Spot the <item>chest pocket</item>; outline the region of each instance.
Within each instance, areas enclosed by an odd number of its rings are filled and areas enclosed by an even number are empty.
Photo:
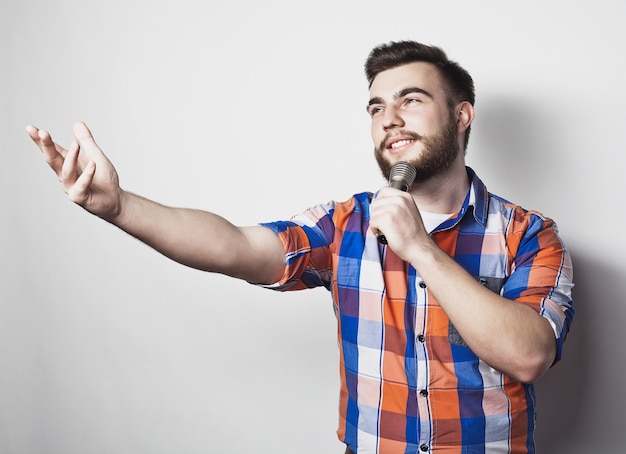
[[[503,286],[506,281],[506,277],[502,278],[485,276],[475,276],[475,279],[479,281],[482,285],[497,294],[500,294]],[[456,345],[464,347],[468,347],[465,341],[451,322],[449,322],[448,333],[448,338],[450,343]]]

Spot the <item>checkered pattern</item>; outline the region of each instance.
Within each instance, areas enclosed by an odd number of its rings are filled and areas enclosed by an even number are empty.
[[[533,386],[515,381],[487,365],[470,350],[413,267],[402,261],[388,248],[379,244],[376,237],[369,229],[369,209],[373,194],[361,193],[342,203],[332,202],[314,207],[288,221],[264,224],[275,231],[284,244],[287,266],[282,280],[271,288],[278,290],[293,290],[324,286],[331,291],[338,324],[341,378],[339,436],[354,452],[387,454],[432,451],[443,453],[534,453],[535,400]],[[574,314],[571,295],[573,285],[571,258],[559,239],[555,223],[537,213],[525,210],[489,193],[473,171],[468,168],[472,186],[460,212],[443,223],[430,234],[437,244],[483,284],[507,298],[529,306],[549,320],[555,332],[558,360]]]

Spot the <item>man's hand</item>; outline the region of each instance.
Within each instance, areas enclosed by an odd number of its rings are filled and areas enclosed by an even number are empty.
[[[382,187],[370,207],[370,229],[376,234],[383,232],[387,239],[389,247],[403,260],[410,261],[415,248],[419,241],[430,243],[431,239],[425,229],[419,211],[411,194],[389,187]]]
[[[120,214],[123,192],[119,185],[118,175],[112,164],[95,142],[91,133],[85,124],[81,122],[76,122],[73,128],[75,139],[67,150],[53,141],[49,133],[29,124],[25,129],[43,153],[46,161],[54,171],[69,199],[82,207],[86,210],[110,222]]]

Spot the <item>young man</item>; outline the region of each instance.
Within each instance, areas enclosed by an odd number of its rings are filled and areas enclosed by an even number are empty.
[[[382,44],[371,52],[365,66],[370,86],[369,111],[376,158],[386,179],[394,162],[407,161],[417,170],[415,182],[408,193],[388,186],[375,193],[360,193],[345,201],[316,206],[287,221],[238,228],[217,215],[202,211],[167,207],[122,190],[115,170],[82,122],[74,126],[75,141],[67,151],[53,142],[49,134],[32,126],[26,128],[59,178],[70,199],[96,215],[117,226],[176,261],[203,270],[227,274],[280,291],[324,286],[331,291],[337,319],[341,377],[339,438],[347,445],[346,453],[464,452],[517,453],[534,452],[535,399],[532,384],[560,358],[562,346],[573,317],[571,260],[551,220],[491,194],[465,162],[465,151],[474,114],[474,90],[471,76],[437,48],[410,41]],[[376,238],[384,231],[386,245]],[[202,240],[219,237],[220,242]]]

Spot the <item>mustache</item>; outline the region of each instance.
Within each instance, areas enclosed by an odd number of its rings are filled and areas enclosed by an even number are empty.
[[[387,144],[389,140],[393,139],[394,137],[401,136],[408,137],[417,141],[421,141],[425,138],[423,136],[413,131],[405,130],[397,130],[392,132],[387,133],[381,141],[379,145],[379,150],[385,149]]]

